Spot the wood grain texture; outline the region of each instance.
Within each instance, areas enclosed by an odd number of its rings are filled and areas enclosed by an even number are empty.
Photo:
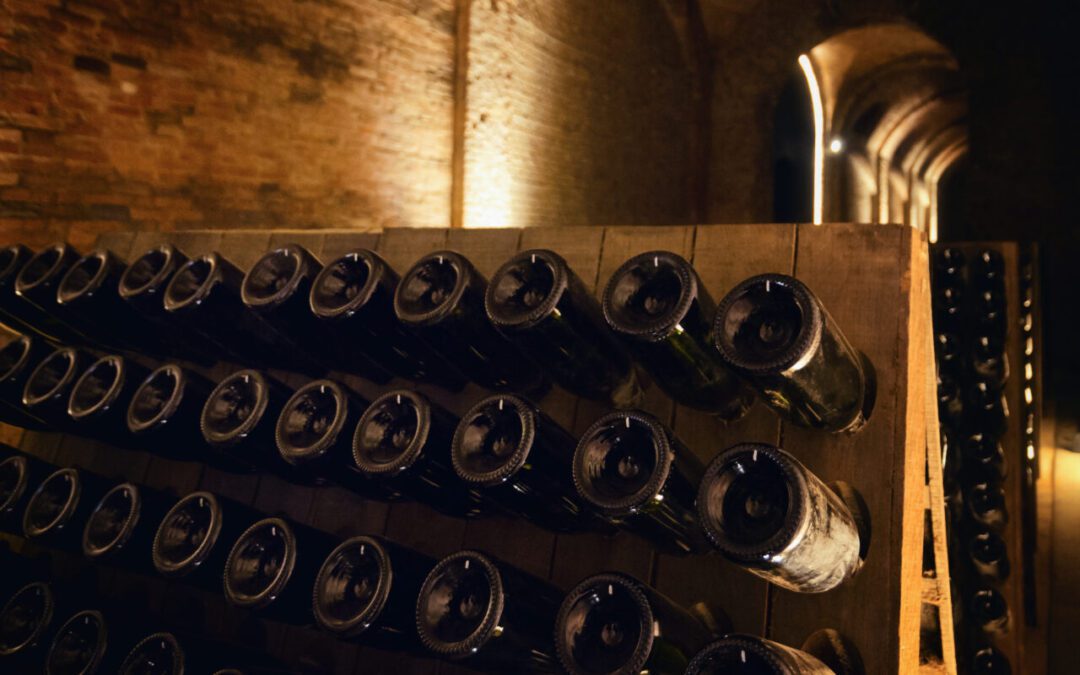
[[[682,604],[708,599],[730,614],[736,628],[798,646],[816,628],[834,627],[856,642],[870,673],[902,672],[917,651],[922,505],[925,496],[925,393],[928,319],[923,289],[927,272],[925,243],[913,232],[899,227],[747,225],[743,226],[558,228],[492,231],[394,228],[381,233],[229,232],[190,232],[168,236],[190,255],[218,249],[245,269],[270,246],[298,240],[325,262],[355,246],[372,246],[401,273],[426,252],[442,248],[461,250],[487,277],[517,249],[547,246],[563,255],[588,285],[600,292],[615,268],[632,255],[654,249],[671,250],[693,261],[710,293],[717,299],[742,278],[765,271],[793,272],[816,292],[855,346],[867,353],[877,368],[879,401],[868,425],[854,436],[832,436],[789,427],[758,403],[743,420],[726,426],[673,404],[652,384],[642,407],[661,417],[703,462],[732,442],[762,440],[782,444],[825,480],[848,480],[869,503],[873,528],[870,554],[860,575],[837,590],[819,596],[801,596],[773,588],[713,556],[684,559],[658,556],[647,543],[633,536],[554,535],[517,520],[493,518],[468,521],[442,516],[419,504],[371,502],[338,487],[299,488],[266,476],[238,477],[156,458],[149,461],[146,483],[183,493],[200,484],[344,537],[362,533],[383,534],[437,558],[463,546],[478,546],[565,589],[587,575],[607,569],[624,570],[652,583]],[[314,633],[267,623],[258,630],[270,651],[299,667],[319,667],[329,672],[461,673],[465,668],[343,644]],[[554,419],[577,435],[607,407],[553,388],[539,403]],[[52,434],[27,434],[21,445],[38,455],[78,459],[85,442]],[[458,394],[423,385],[420,389],[458,416],[486,393],[473,386]],[[198,604],[216,625],[235,632],[250,622],[234,611],[220,612],[219,599],[199,596]],[[380,386],[341,372],[333,375],[367,397],[390,387],[412,385],[399,379]],[[161,241],[157,233],[130,237],[128,255]],[[282,374],[294,388],[307,378]],[[233,367],[226,364],[206,374],[219,376]]]

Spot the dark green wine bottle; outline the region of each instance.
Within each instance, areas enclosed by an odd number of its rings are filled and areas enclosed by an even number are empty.
[[[347,348],[343,350],[343,370],[363,369],[371,362],[379,363],[399,376],[412,380],[431,382],[452,390],[461,390],[467,380],[430,347],[398,320],[394,313],[393,300],[399,281],[398,273],[384,260],[371,250],[356,249],[325,266],[313,282],[310,297],[311,310]]]
[[[718,307],[714,329],[716,347],[726,363],[751,383],[765,402],[787,421],[800,426],[836,432],[853,432],[862,427],[868,419],[875,399],[875,380],[869,360],[851,345],[820,301],[805,284],[786,274],[764,274],[742,281],[725,296]]]
[[[33,307],[32,313],[34,317],[32,324],[38,331],[55,342],[77,345],[91,345],[92,341],[71,323],[64,310],[57,302],[57,289],[63,276],[82,255],[68,244],[59,243],[41,250],[26,262],[19,271],[14,284],[15,294],[26,303]]]
[[[609,330],[597,301],[562,257],[550,250],[535,249],[517,253],[496,272],[488,286],[485,298],[486,314],[493,325],[544,368],[559,385],[571,392],[590,399],[610,401],[620,408],[635,405],[641,393],[630,354]]]
[[[548,382],[540,368],[495,329],[485,316],[484,301],[487,281],[466,257],[453,251],[440,251],[424,256],[405,274],[395,291],[394,306],[396,316],[419,335],[448,362],[474,382],[490,389],[523,392],[540,392]]]
[[[804,651],[754,636],[739,634],[729,634],[711,643],[694,657],[684,675],[836,675],[833,670],[816,657]]]
[[[714,414],[723,419],[732,420],[742,416],[752,401],[752,393],[740,379],[725,365],[713,346],[712,325],[716,305],[690,263],[673,252],[653,251],[638,255],[625,262],[611,277],[603,293],[602,308],[607,323],[625,343],[642,366],[672,399],[687,406]]]
[[[19,335],[0,348],[0,421],[26,429],[43,430],[48,428],[47,422],[42,418],[31,413],[22,402],[22,396],[25,385],[32,371],[51,350],[42,338],[37,336]]]
[[[578,493],[590,508],[616,525],[636,533],[668,552],[679,554],[707,551],[709,547],[700,526],[694,502],[704,469],[699,460],[665,427],[655,418],[641,411],[619,411],[599,418],[579,439],[572,463],[573,480]]]
[[[701,621],[685,609],[641,581],[623,573],[604,573],[588,577],[566,595],[560,607],[555,626],[556,653],[562,666],[569,675],[592,675],[600,673],[648,673],[652,675],[683,675],[690,660],[713,636]]]

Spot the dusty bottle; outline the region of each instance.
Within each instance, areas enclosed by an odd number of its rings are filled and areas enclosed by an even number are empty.
[[[1003,635],[1008,631],[1010,620],[1009,608],[1003,596],[997,590],[987,587],[982,587],[971,594],[968,605],[973,624],[983,632],[990,635]]]
[[[853,576],[862,565],[860,533],[850,510],[832,490],[790,454],[774,446],[763,444],[739,444],[721,453],[710,463],[700,484],[697,501],[699,515],[705,531],[715,546],[728,560],[773,583],[796,592],[815,593],[831,590]]]
[[[628,575],[620,573],[605,573],[588,577],[566,595],[560,607],[555,626],[556,653],[562,666],[569,675],[593,675],[599,673],[648,673],[658,675],[683,675],[691,658],[714,636],[699,619],[651,587]]]
[[[464,665],[498,673],[552,673],[556,669],[551,629],[554,623],[560,598],[558,591],[545,582],[477,551],[461,551],[441,559],[426,577],[416,600],[416,624],[422,644],[431,652],[443,658],[462,661]]]
[[[0,463],[0,532],[15,535],[22,535],[22,518],[25,508],[37,486],[47,477],[59,468],[22,452],[11,451]]]
[[[766,639],[744,634],[729,634],[711,643],[694,657],[685,673],[690,675],[833,675],[834,671],[816,657],[806,652]]]
[[[599,304],[582,281],[561,256],[547,249],[533,249],[516,254],[494,274],[485,294],[485,312],[493,325],[547,371],[555,382],[572,393],[591,399],[610,401],[620,408],[638,403],[641,392],[630,354],[608,328]]]
[[[572,462],[572,476],[577,492],[589,508],[620,527],[635,532],[665,551],[678,554],[706,551],[709,547],[702,533],[694,503],[697,487],[704,470],[700,462],[674,435],[655,418],[641,411],[618,411],[601,417],[579,438]]]
[[[394,298],[395,315],[447,361],[471,380],[489,389],[522,392],[538,392],[545,386],[546,380],[540,368],[497,331],[488,320],[484,311],[484,296],[488,282],[466,257],[453,251],[441,251],[425,255],[409,269],[396,288]]]
[[[751,383],[765,402],[786,420],[800,426],[836,432],[855,432],[869,420],[876,392],[874,372],[869,360],[852,346],[817,296],[804,284],[793,277],[780,274],[767,274],[750,278],[740,283],[722,299],[717,310],[714,330],[716,347],[728,365]]]
[[[602,308],[607,323],[624,342],[641,365],[670,397],[680,403],[731,420],[742,417],[752,401],[752,393],[723,361],[713,345],[712,322],[717,307],[690,263],[677,254],[665,251],[653,251],[638,255],[628,260],[612,275],[603,293]]]

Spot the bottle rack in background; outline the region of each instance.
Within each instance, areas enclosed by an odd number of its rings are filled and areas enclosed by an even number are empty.
[[[21,449],[60,465],[81,465],[97,473],[183,494],[200,488],[339,536],[380,535],[437,559],[462,549],[480,549],[565,592],[589,575],[607,571],[630,573],[686,607],[701,602],[724,611],[737,631],[797,647],[821,627],[835,628],[858,648],[868,673],[913,672],[918,666],[921,581],[918,553],[922,544],[926,487],[927,402],[934,398],[924,373],[931,360],[927,247],[919,232],[899,226],[769,224],[685,227],[544,228],[485,230],[394,229],[383,232],[259,232],[109,233],[97,242],[129,260],[154,246],[169,242],[191,257],[217,251],[245,270],[271,248],[298,242],[325,262],[361,246],[374,249],[401,274],[426,253],[445,249],[461,251],[487,278],[516,251],[542,247],[559,252],[593,293],[629,258],[644,251],[669,250],[690,260],[708,291],[718,298],[744,279],[763,273],[792,274],[812,289],[850,340],[876,367],[877,401],[869,422],[855,434],[831,434],[790,426],[757,400],[745,417],[726,425],[710,415],[673,403],[654,383],[647,387],[642,408],[670,427],[703,464],[737,442],[780,444],[825,482],[844,481],[864,497],[873,528],[865,563],[857,575],[829,593],[809,595],[778,589],[713,555],[681,556],[659,552],[634,534],[555,534],[519,519],[500,517],[466,520],[440,514],[418,502],[388,503],[364,500],[341,488],[294,486],[271,474],[235,475],[205,466],[108,446],[53,432],[25,432]],[[268,647],[284,662],[296,665],[315,663],[334,672],[415,673],[463,673],[461,666],[355,646],[318,632],[266,622]],[[610,407],[553,389],[536,403],[555,421],[577,437]],[[460,393],[421,384],[415,388],[455,415],[461,415],[487,393],[471,383]],[[330,375],[370,401],[389,389],[412,385],[403,379],[379,384],[340,373]],[[219,599],[192,595],[193,611],[220,612]],[[272,375],[294,390],[311,379],[291,372],[271,371]],[[216,381],[232,370],[226,365],[202,372]],[[228,611],[223,621],[240,620]]]
[[[1001,367],[987,368],[986,351],[978,337],[1000,330],[994,341],[1009,369],[1000,391],[1007,415],[1002,429],[989,431],[968,406],[958,418],[943,409],[941,419],[949,536],[958,651],[961,668],[974,669],[976,658],[988,659],[987,647],[999,651],[1014,672],[1039,674],[1046,672],[1046,630],[1049,551],[1046,546],[1045,517],[1051,482],[1039,470],[1050,462],[1039,454],[1042,409],[1041,332],[1038,298],[1038,252],[1035,245],[1010,242],[953,242],[936,246],[932,254],[936,360],[939,377],[939,402],[948,407],[950,381],[960,384],[1000,379]],[[982,546],[997,546],[986,541],[999,536],[1008,564],[1008,576],[996,581],[978,573],[985,566],[971,560],[970,545],[975,536]],[[999,321],[987,322],[985,292],[998,293],[1003,304]],[[984,437],[1000,444],[1000,458],[986,446],[980,452],[969,436],[986,430]],[[1002,508],[994,507],[989,521],[970,506],[979,501],[984,504],[1000,499]],[[950,318],[953,293],[946,288],[958,288],[963,299],[954,305],[960,316]],[[988,252],[990,266],[1001,268],[987,278],[983,252]],[[1007,513],[1007,522],[997,524],[995,513]],[[975,528],[987,525],[993,535],[979,534]],[[1007,611],[1007,623],[999,618],[1002,601]]]

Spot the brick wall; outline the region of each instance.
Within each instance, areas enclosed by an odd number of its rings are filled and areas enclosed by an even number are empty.
[[[40,244],[66,236],[86,245],[101,230],[260,227],[446,226],[449,222],[455,23],[454,0],[367,0],[363,2],[263,0],[1,0],[0,5],[0,225],[4,238]]]
[[[663,3],[647,0],[153,0],[0,0],[0,238],[38,245],[65,237],[87,248],[100,231],[136,229],[361,227],[470,225],[629,222],[686,222],[691,208],[690,79]],[[469,69],[458,76],[459,55],[468,58]],[[462,17],[468,17],[469,29],[458,32]]]

